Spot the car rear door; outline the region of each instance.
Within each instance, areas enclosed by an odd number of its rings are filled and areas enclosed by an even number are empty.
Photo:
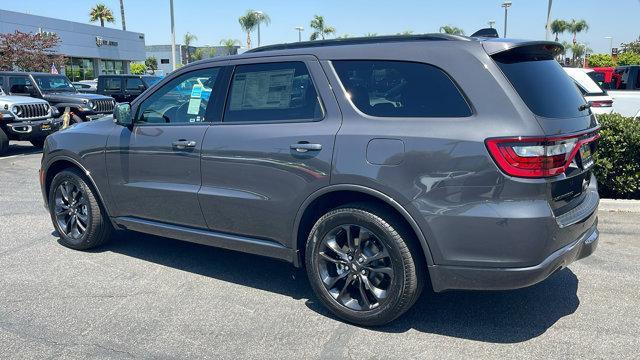
[[[127,77],[124,86],[124,102],[132,102],[136,98],[144,91],[145,87],[143,81],[138,77]]]
[[[197,228],[206,228],[197,197],[201,184],[200,158],[203,138],[212,121],[218,116],[215,109],[224,102],[224,98],[215,95],[203,100],[199,89],[186,89],[184,85],[194,83],[193,79],[206,78],[212,88],[223,82],[224,66],[208,66],[180,73],[166,81],[153,92],[133,104],[134,123],[131,127],[118,126],[107,140],[106,163],[112,197],[116,206],[115,216],[153,221]],[[186,90],[190,90],[190,96],[183,96]]]
[[[288,56],[284,57],[236,60],[230,63],[234,73],[231,77],[223,120],[211,126],[204,139],[202,151],[202,187],[198,196],[208,227],[215,231],[272,240],[289,247],[295,216],[302,203],[310,194],[330,183],[334,139],[342,120],[337,104],[326,77],[316,58],[311,56]]]

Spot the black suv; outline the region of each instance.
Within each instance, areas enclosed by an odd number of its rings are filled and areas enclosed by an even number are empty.
[[[112,113],[115,103],[113,98],[101,95],[81,93],[73,86],[66,76],[63,75],[44,73],[10,72],[0,72],[0,83],[8,94],[15,95],[29,96],[43,99],[47,101],[61,113],[68,107],[72,113],[72,122],[80,122],[96,119]]]
[[[161,77],[146,75],[100,75],[98,78],[97,89],[96,93],[113,97],[118,102],[131,102],[136,98],[144,91],[149,88],[154,84],[161,80]]]
[[[341,317],[357,324],[373,325],[388,322],[409,309],[429,280],[436,292],[454,289],[499,290],[531,286],[576,260],[592,254],[598,241],[597,212],[599,198],[592,168],[599,125],[580,92],[555,59],[564,49],[556,42],[507,40],[435,34],[306,42],[260,48],[240,55],[202,60],[176,70],[131,103],[118,104],[113,118],[85,124],[51,135],[45,143],[40,175],[43,195],[62,244],[75,249],[90,249],[108,240],[112,229],[125,229],[273,257],[306,269],[311,286],[323,304]]]

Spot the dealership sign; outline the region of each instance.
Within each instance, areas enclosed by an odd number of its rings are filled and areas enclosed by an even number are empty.
[[[118,46],[118,42],[105,39],[100,37],[96,37],[96,44],[98,47],[103,46]]]

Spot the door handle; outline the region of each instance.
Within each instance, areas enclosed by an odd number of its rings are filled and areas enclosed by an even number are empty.
[[[320,144],[315,144],[303,142],[302,142],[290,145],[290,148],[295,151],[303,153],[309,151],[318,151],[322,149],[322,145]]]
[[[173,148],[180,150],[183,150],[189,148],[195,148],[196,144],[196,141],[189,140],[185,140],[181,139],[181,140],[174,141],[172,144]]]

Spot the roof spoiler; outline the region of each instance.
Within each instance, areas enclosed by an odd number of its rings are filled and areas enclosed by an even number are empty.
[[[481,43],[488,55],[493,56],[500,54],[501,55],[505,55],[509,54],[515,56],[553,58],[563,53],[564,47],[559,43],[551,41],[510,41],[488,40]]]
[[[494,38],[498,38],[499,36],[497,30],[493,28],[484,28],[474,32],[471,36],[471,37],[475,37]]]

